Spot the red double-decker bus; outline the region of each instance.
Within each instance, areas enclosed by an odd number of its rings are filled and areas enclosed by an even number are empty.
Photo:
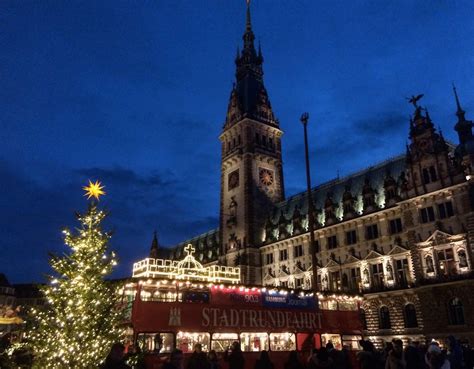
[[[295,350],[308,354],[312,347],[318,348],[331,341],[338,350],[344,346],[350,350],[358,350],[358,341],[362,338],[361,333],[362,327],[359,314],[359,298],[346,296],[319,296],[318,307],[312,294],[285,289],[272,289],[231,285],[201,284],[180,281],[150,280],[128,285],[128,290],[136,290],[135,297],[131,305],[130,321],[133,332],[133,340],[138,343],[145,353],[149,367],[158,368],[163,359],[176,347],[186,354],[192,352],[195,344],[200,343],[204,351],[214,350],[218,353],[225,352],[233,342],[239,341],[246,360],[246,367],[252,367],[261,350],[267,350],[277,369],[281,369],[290,351]]]
[[[194,249],[188,244],[186,257],[180,261],[148,258],[133,264],[133,281],[125,286],[123,294],[128,300],[130,339],[141,347],[150,368],[158,368],[170,352],[175,348],[182,350],[185,355],[192,352],[196,343],[200,343],[204,351],[215,350],[218,354],[224,352],[236,341],[240,343],[246,362],[246,368],[252,368],[261,350],[267,350],[277,369],[282,369],[290,351],[296,350],[308,354],[313,347],[318,348],[330,341],[338,350],[345,346],[350,350],[357,350],[362,328],[359,311],[360,296],[315,296],[311,293],[283,288],[240,285],[240,268],[215,265],[204,267],[193,256]]]

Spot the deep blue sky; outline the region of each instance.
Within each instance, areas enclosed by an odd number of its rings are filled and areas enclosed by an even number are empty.
[[[101,203],[111,211],[107,226],[116,230],[111,244],[122,259],[116,276],[129,276],[132,262],[147,254],[154,228],[158,229],[161,244],[171,245],[217,226],[220,159],[219,136],[234,75],[234,56],[244,30],[245,4],[244,0],[48,1],[0,1],[0,181],[0,266],[12,282],[40,281],[49,270],[47,251],[65,252],[60,231],[64,225],[74,226],[74,211],[87,207],[81,189],[88,178],[103,180],[108,194]],[[262,45],[266,86],[275,112],[285,133],[283,140],[284,172],[288,196],[304,189],[302,130],[298,119],[302,111],[310,111],[313,183],[318,183],[356,171],[404,151],[411,108],[404,97],[425,92],[422,102],[448,139],[457,142],[451,82],[455,82],[468,118],[474,118],[474,35],[474,1],[451,1],[375,0],[368,1],[254,0],[252,4],[253,29]]]

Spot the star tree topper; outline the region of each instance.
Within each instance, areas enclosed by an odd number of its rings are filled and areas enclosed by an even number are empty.
[[[101,195],[105,195],[107,193],[106,192],[102,190],[106,187],[102,186],[101,182],[97,181],[94,183],[89,180],[89,184],[88,186],[84,186],[83,189],[85,192],[84,196],[87,196],[87,199],[90,199],[92,197],[96,198],[98,200]]]

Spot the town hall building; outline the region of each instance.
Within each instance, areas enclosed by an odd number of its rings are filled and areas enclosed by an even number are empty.
[[[404,155],[382,161],[374,166],[312,188],[316,223],[315,236],[317,248],[317,288],[323,294],[351,293],[363,295],[361,314],[364,324],[364,335],[378,344],[396,337],[406,340],[443,339],[448,333],[474,342],[474,271],[472,253],[474,242],[474,140],[471,121],[467,119],[454,87],[453,112],[453,126],[460,140],[455,144],[447,142],[420,101],[421,95],[412,98],[412,117],[407,123],[408,144]],[[184,247],[191,243],[196,250],[196,258],[204,265],[240,266],[242,282],[251,285],[282,286],[295,289],[312,289],[312,270],[308,226],[308,200],[306,192],[285,198],[282,156],[282,131],[273,111],[263,79],[263,56],[260,48],[255,47],[249,6],[247,8],[243,47],[235,56],[236,74],[221,134],[220,224],[218,228],[183,242],[169,250],[159,248],[156,236],[153,241],[150,258],[166,251],[172,259],[182,259],[185,254]]]

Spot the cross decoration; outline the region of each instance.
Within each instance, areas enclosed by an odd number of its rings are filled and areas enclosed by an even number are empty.
[[[192,244],[188,244],[185,248],[185,252],[189,255],[188,256],[192,255],[195,251],[195,248],[193,248]]]

